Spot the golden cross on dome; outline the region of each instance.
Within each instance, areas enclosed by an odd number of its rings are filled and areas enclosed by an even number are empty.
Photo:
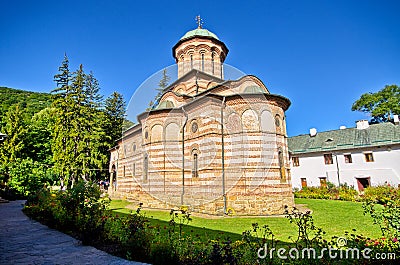
[[[203,24],[203,22],[199,14],[195,19],[199,29],[201,29]]]

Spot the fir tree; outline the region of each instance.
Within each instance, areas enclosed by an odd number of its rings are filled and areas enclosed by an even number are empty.
[[[156,102],[151,101],[150,109],[152,108],[154,104],[158,104],[158,103],[162,96],[164,92],[165,88],[167,88],[170,80],[170,76],[168,76],[166,67],[165,69],[164,67],[162,74],[162,77],[159,82],[158,86],[159,87],[155,89],[159,92],[158,93],[154,100]]]
[[[107,129],[107,133],[110,137],[109,143],[109,147],[114,146],[117,139],[121,138],[122,134],[123,126],[125,118],[125,112],[126,104],[122,95],[117,92],[113,92],[113,94],[108,97],[105,102],[105,112],[107,120],[107,124],[106,125]]]
[[[71,158],[70,151],[72,148],[73,143],[71,139],[70,134],[72,127],[71,125],[73,105],[73,95],[72,97],[70,82],[72,78],[72,74],[69,69],[69,60],[66,54],[62,63],[59,69],[59,73],[54,76],[54,80],[58,86],[52,91],[53,97],[53,102],[52,106],[55,110],[56,117],[52,134],[52,148],[54,167],[54,172],[60,176],[61,186],[63,186],[64,180],[68,180],[71,171],[72,165],[70,165]]]
[[[54,77],[59,87],[53,91],[57,93],[53,106],[57,110],[57,114],[53,136],[53,158],[56,170],[60,175],[62,181],[68,181],[68,185],[71,186],[78,179],[82,178],[86,180],[93,178],[98,170],[105,166],[107,159],[107,154],[104,147],[107,143],[107,137],[103,128],[104,114],[100,109],[101,105],[101,97],[98,82],[94,77],[93,73],[86,75],[81,64],[77,71],[71,74],[69,70],[66,70],[68,66],[67,59],[64,59],[59,74]]]

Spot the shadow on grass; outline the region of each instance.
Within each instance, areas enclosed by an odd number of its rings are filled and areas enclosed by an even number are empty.
[[[207,228],[206,227],[194,226],[189,224],[183,225],[182,230],[182,235],[200,239],[201,241],[206,242],[210,240],[229,241],[234,242],[238,240],[242,240],[242,232],[252,229],[252,226],[243,227],[243,231],[237,233],[219,230]],[[160,228],[160,233],[168,234],[168,229],[170,229],[170,225],[169,221],[159,219],[149,215],[148,216],[149,212],[145,212],[145,217],[149,222],[149,226],[158,227]],[[126,208],[110,208],[110,212],[114,215],[125,217],[129,215],[134,210],[129,210]],[[276,243],[280,246],[285,246],[292,243],[294,243],[289,240],[283,240],[274,238],[274,243]],[[177,223],[175,231],[179,230]],[[267,244],[271,243],[271,240],[267,240]],[[282,221],[287,221],[286,218],[282,218]]]

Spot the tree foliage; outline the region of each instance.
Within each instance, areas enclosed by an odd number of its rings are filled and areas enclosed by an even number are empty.
[[[157,106],[161,98],[164,93],[165,88],[167,88],[170,80],[170,76],[168,75],[167,70],[168,69],[164,68],[162,74],[162,76],[156,89],[158,92],[154,99],[154,101],[149,102],[149,106],[146,110],[148,111],[152,109],[156,106]]]
[[[59,73],[54,76],[58,87],[52,91],[55,97],[53,105],[57,113],[53,135],[52,151],[55,171],[59,174],[62,181],[68,181],[68,185],[72,185],[74,181],[81,178],[88,180],[96,177],[96,172],[101,169],[106,165],[108,156],[105,152],[107,144],[107,137],[104,121],[104,114],[101,110],[101,101],[102,97],[99,93],[99,85],[92,72],[88,74],[85,73],[82,65],[74,72],[69,71],[69,59],[65,56],[63,61],[59,69]]]
[[[52,140],[52,133],[55,129],[54,127],[56,115],[56,109],[54,108],[48,107],[34,114],[29,122],[28,129],[27,141],[26,146],[26,156],[32,158],[35,162],[40,162],[49,166],[53,165],[52,158],[52,152],[51,148]]]
[[[108,97],[105,102],[105,113],[107,121],[106,122],[106,129],[107,133],[110,137],[109,146],[110,148],[114,146],[116,140],[122,137],[122,133],[125,119],[125,114],[126,104],[121,94],[117,92],[113,92],[113,94]]]
[[[0,163],[1,177],[0,182],[6,182],[10,179],[10,174],[9,170],[13,163],[23,156],[23,150],[25,146],[24,138],[26,134],[25,123],[23,119],[23,115],[21,110],[18,105],[14,105],[6,114],[4,120],[5,124],[2,128],[2,132],[8,135],[7,140],[1,144],[0,149]]]
[[[396,85],[386,85],[384,88],[377,92],[373,93],[367,93],[363,94],[360,98],[353,103],[352,108],[353,111],[360,111],[371,115],[371,123],[377,123],[390,121],[393,114],[400,114],[400,87]]]
[[[100,85],[92,72],[86,74],[82,65],[75,71],[70,70],[68,57],[65,55],[63,60],[54,79],[57,85],[51,94],[31,92],[0,87],[0,112],[2,113],[0,125],[1,132],[7,134],[8,138],[0,147],[0,196],[11,193],[26,196],[34,192],[45,185],[55,185],[57,180],[62,187],[66,184],[72,185],[77,180],[91,180],[104,179],[108,178],[109,149],[115,144],[115,140],[121,137],[125,118],[125,102],[122,95],[116,92],[104,101],[100,91]]]
[[[4,117],[11,107],[18,104],[23,113],[24,119],[29,119],[36,113],[45,108],[50,106],[52,101],[50,94],[46,93],[40,93],[27,91],[4,87],[0,87],[0,117]]]

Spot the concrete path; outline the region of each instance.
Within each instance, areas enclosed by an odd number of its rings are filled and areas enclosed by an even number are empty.
[[[24,201],[10,201],[12,202],[0,204],[0,265],[17,264],[39,264],[43,265],[58,264],[105,264],[142,265],[143,263],[128,261],[111,255],[90,246],[82,246],[79,241],[67,235],[55,230],[49,228],[35,221],[31,220],[23,214],[22,210]]]

